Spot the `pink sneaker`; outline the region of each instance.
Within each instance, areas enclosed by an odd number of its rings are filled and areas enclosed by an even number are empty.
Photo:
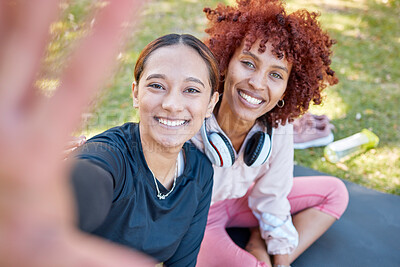
[[[325,115],[315,115],[310,113],[306,113],[301,117],[297,119],[293,122],[293,124],[295,128],[299,133],[303,130],[298,130],[298,128],[302,129],[306,127],[316,127],[321,128],[325,126],[330,123],[330,122],[329,118]]]
[[[311,147],[325,146],[332,142],[334,138],[332,131],[334,127],[333,125],[329,123],[329,119],[325,115],[319,116],[314,115],[307,112],[305,115],[293,122],[294,128],[294,149],[303,149]]]

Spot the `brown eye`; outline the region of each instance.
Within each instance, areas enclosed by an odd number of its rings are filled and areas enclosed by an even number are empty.
[[[200,91],[198,89],[194,88],[190,87],[192,88],[187,88],[184,92],[192,93],[192,94],[196,93],[200,93]]]
[[[163,86],[157,83],[152,83],[147,86],[155,89],[162,90],[165,88]]]
[[[277,73],[274,73],[270,74],[271,76],[277,79],[283,79],[283,77],[279,74]]]
[[[242,64],[246,65],[246,66],[251,68],[254,69],[255,67],[255,66],[252,62],[248,61],[242,61],[241,60]]]

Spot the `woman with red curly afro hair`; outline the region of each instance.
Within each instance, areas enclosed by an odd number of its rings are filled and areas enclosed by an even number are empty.
[[[222,76],[219,91],[222,95],[212,117],[206,120],[200,133],[191,140],[207,154],[214,164],[214,184],[212,201],[205,236],[201,246],[197,267],[227,266],[231,267],[268,266],[288,266],[332,225],[345,211],[348,201],[348,191],[340,179],[327,176],[293,178],[293,120],[307,111],[311,102],[318,104],[322,102],[321,90],[339,81],[330,67],[333,41],[321,28],[317,20],[318,14],[302,10],[288,14],[282,2],[275,0],[238,0],[236,7],[220,5],[214,9],[204,8],[209,22],[207,44],[217,58]],[[226,227],[248,227],[253,230],[245,251],[237,246],[225,231]]]

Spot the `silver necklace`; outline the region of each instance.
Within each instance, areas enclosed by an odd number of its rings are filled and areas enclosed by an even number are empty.
[[[153,176],[153,177],[157,192],[157,197],[161,200],[163,200],[169,196],[173,191],[175,187],[176,183],[177,176],[178,170],[178,160],[177,158],[176,163],[175,169],[174,180],[173,185],[170,191],[166,194],[161,193],[158,186],[157,181],[154,174],[150,168],[149,168]]]

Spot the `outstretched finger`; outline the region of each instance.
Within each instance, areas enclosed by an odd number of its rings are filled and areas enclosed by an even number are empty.
[[[51,23],[58,17],[59,11],[59,1],[45,0],[26,1],[18,0],[12,1],[6,0],[2,0],[1,5],[2,9],[0,13],[1,28],[0,31],[1,36],[0,47],[0,105],[4,111],[8,111],[20,108],[26,108],[34,98],[34,91],[33,84],[39,69],[49,35],[49,28]]]
[[[69,65],[61,80],[61,86],[56,92],[50,104],[49,109],[46,113],[49,117],[44,120],[53,125],[52,129],[56,135],[63,134],[71,132],[80,120],[80,115],[92,96],[101,85],[111,70],[111,66],[115,64],[118,49],[121,45],[122,35],[124,29],[123,25],[132,20],[133,11],[137,14],[143,1],[137,0],[122,0],[118,1],[110,1],[106,7],[102,9],[96,20],[92,34],[83,40],[77,51],[73,55]]]

